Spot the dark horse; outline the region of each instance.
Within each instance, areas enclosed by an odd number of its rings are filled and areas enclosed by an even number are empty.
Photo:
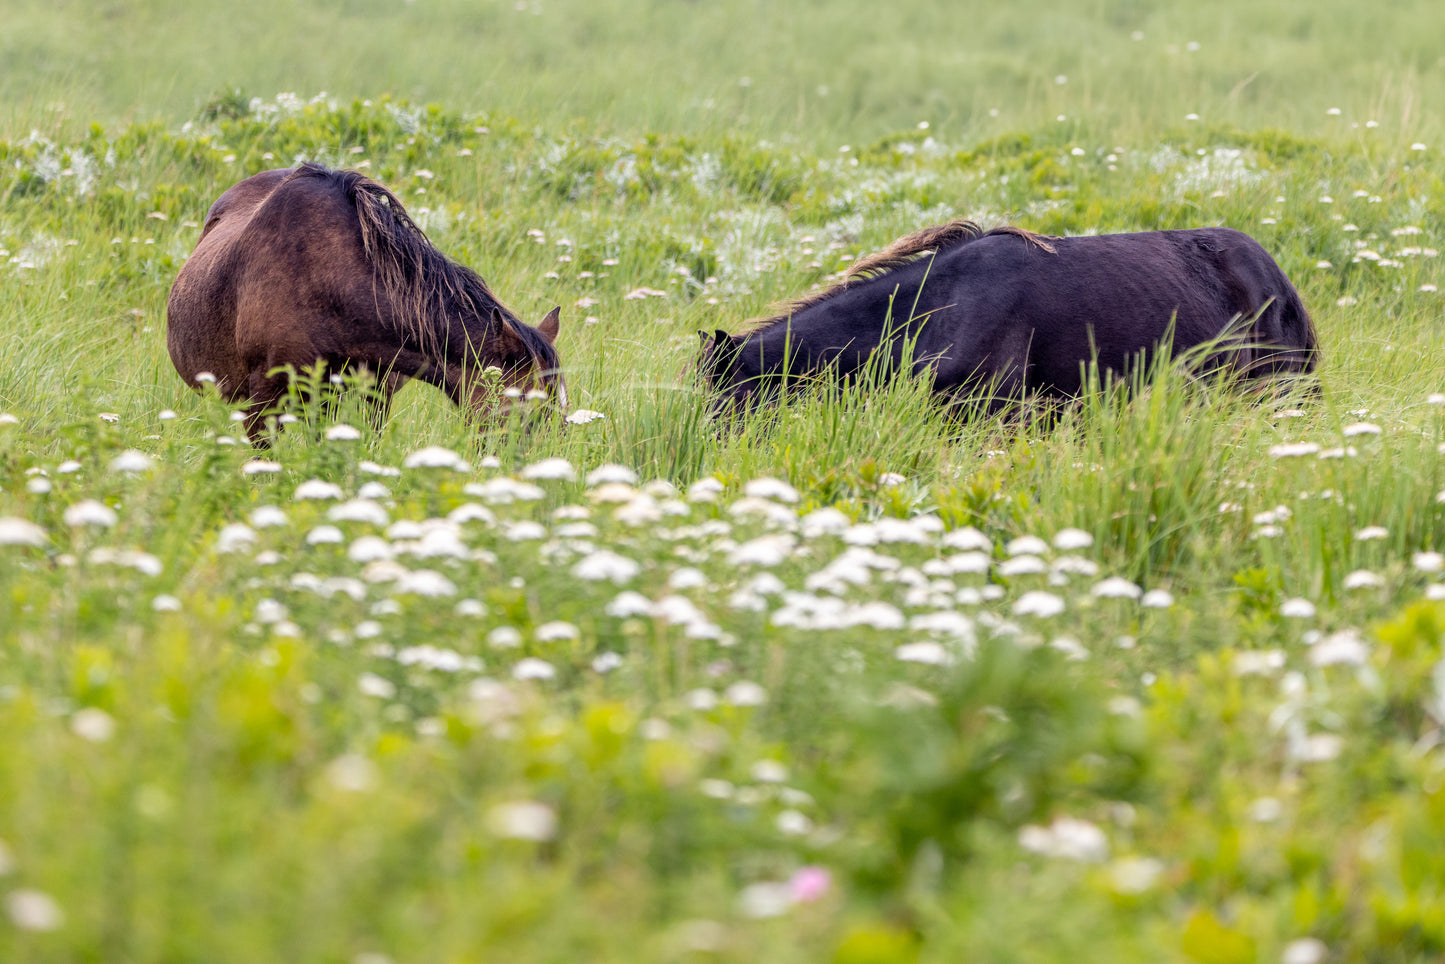
[[[1314,326],[1292,284],[1262,246],[1239,231],[1215,228],[1050,239],[1011,226],[986,232],[970,221],[958,220],[905,236],[886,249],[857,263],[832,287],[782,306],[782,313],[755,323],[742,335],[704,334],[700,373],[725,409],[775,397],[781,385],[824,374],[845,380],[857,376],[881,348],[897,367],[909,342],[914,371],[930,370],[935,392],[955,400],[980,399],[993,411],[1027,398],[1062,399],[1079,395],[1089,363],[1117,375],[1136,370],[1168,340],[1176,353],[1206,345],[1205,369],[1228,369],[1246,378],[1297,375],[1314,370],[1317,350]]]
[[[173,285],[168,302],[168,347],[173,364],[186,382],[197,389],[208,372],[224,399],[249,401],[246,429],[251,440],[263,442],[263,420],[287,392],[286,366],[298,372],[323,363],[330,372],[363,369],[378,378],[376,404],[382,416],[393,392],[410,377],[441,387],[459,406],[480,414],[494,405],[498,379],[484,377],[485,368],[496,366],[506,387],[552,389],[565,407],[565,392],[555,347],[559,310],[554,308],[537,328],[529,327],[498,302],[480,276],[442,256],[391,193],[362,174],[307,163],[295,168],[264,171],[231,187],[210,207],[200,240]]]

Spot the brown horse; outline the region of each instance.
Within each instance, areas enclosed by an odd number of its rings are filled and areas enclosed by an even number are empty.
[[[555,307],[535,329],[523,323],[497,300],[476,272],[448,260],[429,241],[392,193],[363,175],[307,163],[295,168],[262,172],[231,187],[210,207],[200,240],[172,286],[168,304],[168,347],[174,366],[186,382],[198,390],[209,372],[224,399],[249,401],[246,430],[252,441],[264,444],[263,421],[287,392],[287,368],[297,372],[323,364],[329,372],[364,370],[377,377],[377,413],[383,416],[394,392],[410,377],[441,387],[458,405],[480,415],[494,408],[498,388],[551,390],[565,408],[566,395],[555,345],[560,311]],[[483,372],[494,366],[501,370],[500,386]]]

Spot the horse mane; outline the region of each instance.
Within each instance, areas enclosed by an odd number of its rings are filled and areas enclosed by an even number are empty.
[[[958,218],[940,225],[930,226],[899,238],[879,252],[861,258],[843,272],[843,278],[831,286],[798,298],[777,303],[772,307],[776,314],[747,323],[741,334],[750,334],[787,320],[797,313],[839,295],[858,282],[880,276],[921,258],[989,236],[1002,235],[1017,235],[1048,254],[1057,253],[1049,238],[1015,226],[1000,226],[986,231],[970,219]]]
[[[449,320],[455,316],[464,324],[469,316],[490,327],[492,312],[500,313],[510,332],[516,335],[542,370],[558,368],[557,351],[538,330],[522,322],[496,298],[482,278],[473,270],[450,260],[434,246],[421,227],[413,221],[398,198],[384,186],[356,171],[337,171],[312,162],[302,162],[289,177],[314,177],[328,180],[341,189],[354,206],[359,220],[364,253],[374,268],[374,289],[383,293],[404,334],[414,337],[428,354],[439,357],[444,353]]]

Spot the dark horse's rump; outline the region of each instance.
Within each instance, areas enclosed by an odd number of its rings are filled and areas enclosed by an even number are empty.
[[[260,420],[286,391],[285,365],[299,371],[323,361],[330,369],[365,368],[382,378],[383,402],[406,378],[418,378],[442,388],[459,404],[480,412],[490,404],[491,388],[479,375],[485,366],[499,366],[507,385],[553,387],[565,399],[554,342],[558,329],[556,309],[536,328],[526,325],[497,300],[479,276],[438,253],[391,192],[362,175],[306,164],[297,168],[262,172],[231,187],[212,205],[197,247],[174,282],[168,305],[168,348],[177,371],[193,388],[209,372],[225,399],[249,399],[248,434],[257,439]]]
[[[736,337],[718,331],[706,344],[700,366],[705,380],[739,404],[775,389],[780,376],[829,371],[846,378],[858,372],[880,345],[897,360],[911,338],[916,369],[930,368],[936,392],[956,397],[985,391],[995,400],[1010,401],[1029,396],[1071,397],[1081,392],[1084,365],[1094,360],[1106,371],[1128,373],[1170,336],[1174,352],[1213,344],[1207,367],[1229,367],[1247,379],[1312,372],[1318,351],[1314,327],[1295,289],[1270,256],[1246,234],[1221,228],[1046,239],[1012,227],[985,232],[968,221],[956,221],[903,238],[883,253],[864,260],[839,285],[794,303]]]

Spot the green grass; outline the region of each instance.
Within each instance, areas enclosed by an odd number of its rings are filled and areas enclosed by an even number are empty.
[[[1441,244],[1445,220],[1436,6],[1111,3],[879,10],[856,4],[270,4],[224,21],[206,5],[5,6],[0,58],[0,486],[0,575],[0,959],[157,961],[828,960],[844,963],[976,960],[1309,960],[1391,962],[1438,960],[1445,951],[1440,748],[1445,534]],[[699,330],[734,329],[903,233],[956,215],[1064,234],[1225,224],[1254,234],[1296,282],[1321,331],[1320,394],[1260,401],[1163,367],[1044,421],[950,421],[911,378],[800,396],[724,431],[690,374]],[[473,426],[431,388],[408,386],[380,429],[351,395],[334,415],[362,438],[328,441],[325,412],[281,435],[258,473],[226,403],[185,390],[164,351],[164,299],[212,200],[240,177],[302,157],[364,169],[398,193],[442,250],[472,266],[526,320],[562,305],[561,349],[573,403],[607,416],[585,424]],[[453,449],[465,469],[405,467],[424,446]],[[1012,559],[1011,540],[1042,536],[1042,573]],[[309,479],[336,484],[344,500],[296,499]],[[609,463],[636,472],[621,488],[586,476]],[[115,512],[108,526],[72,514],[89,499]],[[130,449],[150,459],[134,473],[112,463]]]

